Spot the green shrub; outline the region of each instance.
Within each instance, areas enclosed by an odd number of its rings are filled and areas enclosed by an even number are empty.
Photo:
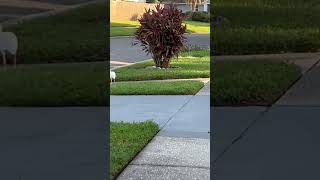
[[[198,12],[200,11],[196,12],[189,11],[185,13],[186,17],[186,20],[194,21],[205,22],[210,22],[210,16],[208,12]]]

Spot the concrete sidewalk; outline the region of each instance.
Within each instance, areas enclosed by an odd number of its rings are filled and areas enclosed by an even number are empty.
[[[203,83],[205,83],[204,86],[196,95],[206,95],[210,96],[210,88],[211,84],[210,83],[210,78],[209,81],[205,82]]]
[[[319,179],[318,167],[318,163],[320,159],[319,153],[320,147],[318,141],[320,136],[319,129],[320,124],[319,120],[320,112],[320,107],[275,107],[270,109],[267,113],[260,117],[235,143],[234,141],[232,145],[216,162],[214,166],[214,179],[221,180],[243,179],[252,180],[260,179],[261,180],[267,180],[271,179],[275,180],[292,179],[290,180],[311,179]]]
[[[153,140],[129,165],[120,175],[117,179],[120,180],[139,180],[174,180],[178,179],[189,180],[209,180],[210,178],[210,140],[206,139],[190,138],[178,138],[157,136]]]
[[[313,69],[309,72],[304,75],[301,80],[296,83],[276,104],[277,105],[294,106],[320,106],[320,63],[317,63]]]
[[[152,141],[130,164],[120,175],[118,179],[122,180],[133,179],[183,179],[188,180],[199,179],[210,180],[210,174],[210,96],[197,96],[111,96],[111,121],[125,120],[130,122],[135,121],[149,120],[152,119],[160,125],[161,130],[158,134]]]
[[[74,107],[52,108],[17,108],[9,107],[7,108],[1,107],[0,112],[1,116],[0,137],[1,148],[0,149],[0,166],[1,168],[0,179],[7,180],[15,179],[30,180],[38,180],[47,179],[45,180],[70,179],[84,180],[93,179],[104,179],[105,169],[105,148],[106,124],[108,108],[104,107]]]
[[[276,104],[269,108],[257,107],[246,107],[235,109],[229,108],[221,109],[213,107],[213,112],[217,111],[214,116],[214,136],[213,141],[215,146],[213,168],[214,174],[213,178],[217,180],[231,180],[235,179],[258,180],[279,180],[288,179],[292,180],[309,179],[319,179],[318,167],[320,146],[317,142],[320,138],[319,128],[320,124],[319,120],[320,114],[320,83],[319,79],[320,75],[320,66],[317,64],[306,70],[304,75]]]

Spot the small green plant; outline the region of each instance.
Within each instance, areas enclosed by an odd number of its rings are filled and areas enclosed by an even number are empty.
[[[171,59],[175,56],[177,56],[182,49],[184,40],[185,40],[184,34],[186,31],[186,25],[183,25],[184,15],[181,10],[178,9],[172,5],[167,5],[161,6],[159,3],[156,7],[156,10],[146,10],[146,11],[139,20],[141,25],[135,33],[135,38],[139,41],[145,52],[151,53],[156,67],[165,68],[169,68]],[[133,44],[139,44],[137,42]]]

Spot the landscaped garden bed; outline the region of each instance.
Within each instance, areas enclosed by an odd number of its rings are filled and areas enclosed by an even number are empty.
[[[110,160],[111,158],[110,165],[110,173],[109,178],[112,179],[116,178],[119,174],[128,164],[142,149],[154,136],[159,130],[159,126],[153,122],[149,121],[144,122],[136,123],[121,123],[111,122],[110,129]]]
[[[213,63],[213,79],[211,86],[211,106],[224,106],[259,105],[267,106],[272,104],[300,77],[301,73],[299,67],[293,64],[289,64],[276,60],[269,60],[230,60],[218,61]]]

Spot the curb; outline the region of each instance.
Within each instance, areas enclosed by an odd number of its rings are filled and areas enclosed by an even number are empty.
[[[19,18],[5,21],[1,23],[0,24],[1,25],[5,28],[5,27],[9,27],[15,25],[21,24],[29,20],[42,17],[48,17],[53,15],[57,15],[68,11],[71,10],[85,6],[92,4],[99,3],[104,3],[104,1],[100,0],[94,0],[92,1],[68,6],[64,8],[53,10],[49,10],[45,12],[34,14],[23,16]]]
[[[112,68],[110,66],[110,70],[115,70],[119,68],[125,67],[136,64],[136,63],[140,63],[152,60],[153,59],[145,59],[147,60],[143,60],[141,61],[135,62],[121,66],[119,66]],[[109,63],[111,63],[110,61]]]

